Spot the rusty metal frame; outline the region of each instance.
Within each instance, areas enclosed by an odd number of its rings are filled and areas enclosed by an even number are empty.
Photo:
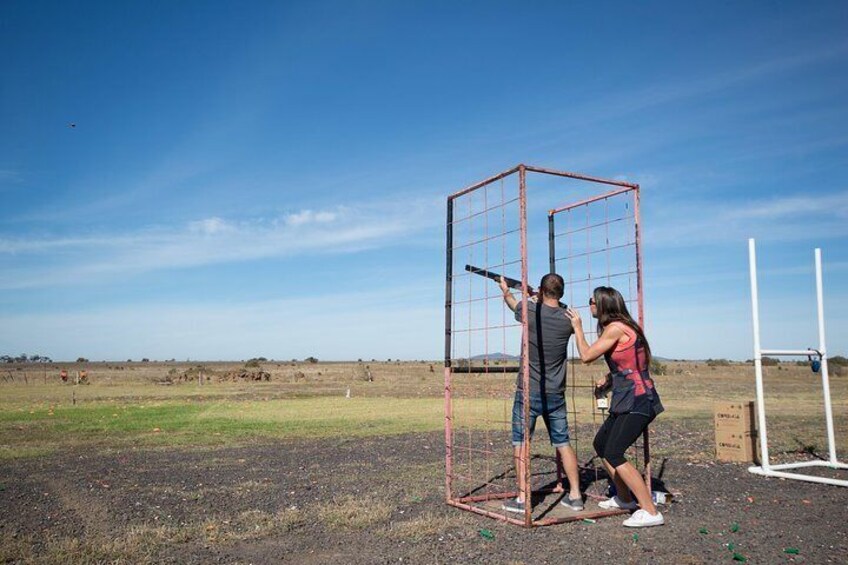
[[[550,210],[548,215],[550,268],[552,273],[556,271],[555,244],[555,216],[560,213],[568,211],[629,193],[633,195],[634,242],[636,263],[637,305],[639,325],[644,328],[642,257],[640,211],[640,185],[600,179],[590,179],[594,182],[601,182],[605,184],[622,186],[620,188],[573,203],[556,208]],[[652,489],[651,480],[650,435],[647,427],[642,436],[643,445],[644,477],[649,493]],[[582,180],[591,180],[584,177]]]
[[[624,514],[624,510],[599,510],[595,512],[582,512],[573,516],[533,519],[531,502],[534,494],[551,493],[550,489],[532,490],[531,455],[531,441],[529,432],[530,394],[524,394],[524,440],[520,451],[524,464],[524,499],[528,502],[520,519],[481,508],[472,503],[515,497],[518,493],[514,491],[454,497],[452,487],[454,453],[453,438],[453,403],[452,374],[478,371],[484,368],[452,366],[451,346],[452,342],[452,310],[454,201],[458,198],[518,173],[521,282],[522,297],[528,297],[527,232],[527,172],[563,177],[597,184],[618,187],[609,192],[549,211],[549,250],[553,269],[555,238],[553,234],[554,217],[557,213],[606,198],[632,191],[635,196],[635,204],[637,289],[639,320],[643,325],[641,239],[639,219],[639,185],[576,173],[520,164],[456,192],[447,197],[446,252],[445,347],[444,387],[445,403],[445,437],[446,503],[458,508],[509,523],[526,527],[545,526],[577,520]],[[522,321],[521,366],[517,368],[520,372],[524,390],[529,392],[529,335],[527,329],[527,300],[522,300]],[[650,489],[650,462],[647,432],[644,441],[646,480]],[[514,372],[516,368],[501,368],[487,367],[486,372]]]

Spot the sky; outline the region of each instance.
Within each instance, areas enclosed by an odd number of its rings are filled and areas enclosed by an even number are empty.
[[[817,345],[813,248],[822,248],[828,353],[848,355],[848,4],[844,2],[623,2],[606,4],[565,2],[12,2],[0,8],[0,354],[39,354],[62,360],[302,358],[345,359],[439,359],[444,348],[445,196],[520,162],[641,184],[646,332],[656,355],[673,358],[752,358],[747,238],[757,238],[763,347],[796,349]],[[534,279],[545,265],[529,265]]]

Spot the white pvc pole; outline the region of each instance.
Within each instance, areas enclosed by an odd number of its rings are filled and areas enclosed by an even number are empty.
[[[762,366],[760,338],[758,294],[755,241],[752,237],[749,241],[749,264],[751,288],[754,347],[754,360],[756,379],[757,407],[759,434],[761,453],[761,466],[764,471],[769,471],[769,459],[766,426]]]
[[[789,473],[780,471],[764,470],[759,470],[759,468],[750,468],[749,471],[766,476],[787,479],[797,480],[822,484],[828,484],[838,486],[848,487],[848,480],[842,480],[797,473]]]
[[[824,467],[840,469],[848,469],[848,464],[842,463],[831,464],[829,461],[821,460],[817,460],[813,461],[806,461],[791,463],[774,465],[770,466],[772,470],[782,470],[809,467]]]
[[[815,252],[817,306],[818,321],[819,349],[821,356],[821,370],[825,409],[825,413],[829,448],[829,460],[831,464],[837,464],[833,418],[828,374],[824,319],[823,294],[821,249],[816,247]]]
[[[797,350],[773,350],[763,349],[760,351],[761,355],[768,356],[772,355],[775,356],[813,356],[818,357],[818,351],[813,349]]]

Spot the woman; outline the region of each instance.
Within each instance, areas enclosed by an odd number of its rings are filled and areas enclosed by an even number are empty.
[[[629,527],[644,527],[662,525],[664,521],[662,514],[657,511],[647,486],[639,472],[624,456],[625,451],[634,443],[663,408],[649,373],[651,353],[642,329],[632,318],[620,293],[611,287],[597,287],[589,303],[592,316],[598,320],[597,327],[599,338],[591,346],[587,343],[579,314],[570,308],[566,312],[572,323],[581,360],[585,364],[591,363],[603,355],[610,369],[610,375],[596,383],[599,388],[613,388],[609,416],[599,430],[594,440],[594,448],[603,461],[617,489],[617,495],[599,504],[604,509],[639,509],[622,523]]]

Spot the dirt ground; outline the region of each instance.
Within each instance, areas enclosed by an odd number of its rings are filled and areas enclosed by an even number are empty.
[[[619,517],[526,530],[448,507],[444,502],[443,434],[431,433],[376,438],[266,443],[221,449],[98,450],[79,448],[44,457],[4,461],[0,467],[0,559],[7,562],[342,563],[544,563],[613,561],[631,563],[714,563],[746,560],[751,563],[848,563],[848,489],[758,477],[748,473],[743,464],[715,463],[698,454],[666,458],[662,479],[669,489],[681,494],[670,506],[661,507],[668,523],[662,527],[635,531],[623,528]],[[711,434],[671,422],[656,426],[657,440],[680,448],[680,453],[700,454]]]

